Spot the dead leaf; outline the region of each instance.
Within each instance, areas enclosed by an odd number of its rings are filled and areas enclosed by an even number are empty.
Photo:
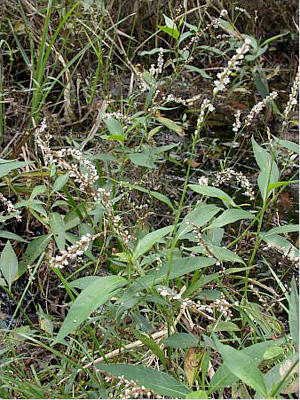
[[[290,372],[290,370],[293,365],[293,362],[290,360],[286,360],[280,367],[279,372],[281,377],[287,379],[286,375],[289,371],[289,377],[290,377],[294,374],[298,372],[298,365],[294,367]]]
[[[47,318],[43,317],[39,317],[39,324],[41,329],[45,332],[52,336],[53,334],[53,324],[51,320]]]
[[[295,393],[299,392],[299,378],[297,378],[297,379],[290,383],[285,389],[280,392],[281,394],[285,394],[286,395]]]
[[[197,376],[199,372],[201,363],[200,362],[201,358],[200,349],[198,348],[189,348],[187,352],[187,354],[184,360],[184,369],[189,387],[192,387]]]
[[[201,163],[194,160],[189,160],[187,157],[184,161],[185,163],[190,164],[191,168],[197,168],[199,167]]]
[[[14,26],[14,32],[18,35],[22,35],[26,33],[25,29],[25,25],[22,21],[18,21]]]
[[[167,127],[169,129],[173,131],[178,134],[178,135],[182,137],[184,135],[184,131],[182,127],[175,122],[165,117],[157,117],[156,115],[156,119],[161,123]]]

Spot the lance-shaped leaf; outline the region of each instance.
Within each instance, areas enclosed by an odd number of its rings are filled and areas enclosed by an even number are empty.
[[[118,276],[107,276],[93,282],[84,289],[76,299],[72,305],[53,343],[54,344],[61,342],[64,337],[74,330],[91,315],[90,314],[116,294],[122,286],[126,284],[126,279]]]

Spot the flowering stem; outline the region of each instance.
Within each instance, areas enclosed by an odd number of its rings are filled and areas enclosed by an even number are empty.
[[[214,109],[214,108],[208,99],[204,99],[200,110],[200,114],[197,123],[197,127],[193,136],[193,140],[190,157],[188,163],[187,171],[182,193],[177,211],[175,218],[173,235],[171,244],[169,262],[166,280],[166,284],[168,284],[169,280],[174,252],[177,241],[176,234],[177,236],[178,226],[179,220],[182,212],[185,196],[190,175],[191,165],[194,155],[196,145],[200,137],[200,133],[209,115]]]
[[[268,204],[269,203],[265,202],[259,214],[257,231],[256,234],[256,239],[253,251],[251,256],[248,267],[251,268],[259,247],[261,243],[262,239],[260,239],[259,235],[262,227],[264,214],[265,214]],[[247,298],[247,294],[248,284],[250,269],[246,271],[245,283],[244,294],[245,298]]]
[[[222,164],[222,170],[226,169],[226,166],[228,158],[229,158],[234,147],[232,145],[229,150],[225,157],[225,159],[223,163]],[[246,127],[244,127],[239,131],[237,131],[233,140],[233,142],[237,142],[236,141],[244,129]]]

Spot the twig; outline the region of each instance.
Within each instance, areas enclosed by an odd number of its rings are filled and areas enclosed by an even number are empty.
[[[133,348],[138,347],[143,345],[143,341],[138,340],[125,346],[119,349],[117,349],[109,353],[103,357],[101,357],[89,363],[82,367],[82,369],[85,369],[90,367],[97,363],[102,363],[105,359],[109,359],[114,357],[125,351]],[[155,340],[159,339],[168,333],[168,329],[164,329],[151,335],[152,339]],[[182,308],[179,312],[179,313],[174,322],[174,326],[172,330],[173,330],[180,320],[183,312]],[[185,292],[185,286],[181,289],[184,289]]]

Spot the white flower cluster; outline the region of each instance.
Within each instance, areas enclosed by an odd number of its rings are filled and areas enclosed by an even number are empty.
[[[216,28],[220,25],[222,17],[227,15],[228,13],[226,9],[222,9],[218,18],[212,18],[212,22],[206,25],[205,29],[204,29],[200,32],[198,32],[194,35],[186,46],[181,50],[181,54],[183,54],[188,51],[194,43],[197,43],[201,36],[208,30],[212,27]],[[193,60],[193,57],[189,57],[186,61],[187,64]]]
[[[79,149],[73,149],[69,148],[67,149],[62,149],[61,152],[62,152],[61,157],[70,156],[71,156],[76,159],[80,164],[82,166],[88,170],[89,174],[84,174],[85,180],[88,180],[90,185],[93,185],[97,180],[99,178],[98,175],[96,168],[90,161],[85,158],[81,151],[77,150]]]
[[[80,256],[84,254],[84,253],[88,248],[90,243],[101,235],[101,233],[93,235],[92,235],[88,233],[81,237],[79,241],[78,241],[73,245],[69,247],[64,251],[61,252],[61,254],[51,258],[50,261],[50,266],[53,268],[57,268],[61,269],[68,265],[70,260],[73,260]]]
[[[299,69],[298,71],[295,78],[291,91],[289,95],[289,99],[285,109],[283,112],[284,119],[283,123],[283,127],[285,127],[287,125],[288,121],[288,117],[292,109],[297,103],[297,98],[299,87]]]
[[[221,18],[227,16],[228,14],[228,13],[226,9],[222,9],[218,18],[213,18],[212,26],[216,29],[217,29],[221,22]]]
[[[218,79],[214,81],[214,85],[213,94],[215,95],[219,92],[224,91],[226,87],[229,83],[230,82],[230,78],[229,78],[232,72],[236,71],[240,66],[242,60],[243,60],[244,56],[250,49],[250,39],[246,38],[242,46],[236,50],[236,54],[230,59],[226,68],[221,72],[216,75]]]
[[[118,377],[118,382],[115,386],[116,389],[120,389],[123,385],[124,391],[124,397],[122,394],[122,398],[127,399],[128,399],[135,398],[133,399],[142,398],[154,398],[154,394],[152,390],[148,389],[147,389],[142,385],[143,386],[138,386],[134,380],[129,380],[125,379],[123,375],[119,376]],[[110,384],[110,388],[112,383],[115,379],[114,377],[107,376],[104,378],[105,382],[106,382]],[[155,394],[155,398],[160,398],[162,397],[157,397]]]
[[[13,217],[16,218],[17,221],[21,221],[21,219],[22,219],[20,210],[16,209],[10,200],[8,200],[1,192],[0,194],[0,200],[5,207],[8,214],[13,214]]]
[[[209,185],[209,181],[207,177],[203,176],[201,176],[198,180],[199,185],[207,186]]]
[[[211,112],[212,112],[216,109],[215,108],[211,103],[209,99],[205,98],[202,103],[201,105],[200,112],[199,116],[197,120],[197,124],[196,129],[194,135],[197,136],[198,136],[202,127],[205,117],[205,113],[207,109]]]
[[[157,66],[155,68],[155,64],[151,64],[149,71],[151,78],[155,78],[162,73],[164,64],[164,55],[163,57],[164,49],[162,48],[160,48],[157,62]]]
[[[35,135],[38,136],[42,134],[47,128],[47,121],[45,116],[42,121],[40,126],[35,130]]]
[[[35,133],[36,138],[36,142],[40,148],[44,156],[45,162],[47,165],[56,164],[61,168],[69,172],[71,177],[74,178],[75,182],[79,183],[79,189],[82,191],[87,191],[87,189],[91,189],[92,185],[97,181],[98,177],[97,171],[94,165],[88,160],[84,157],[82,153],[78,149],[66,148],[60,150],[54,151],[49,146],[50,135],[47,136],[46,140],[43,140],[39,134],[45,130],[47,126],[44,119],[41,127]],[[77,160],[81,166],[85,168],[88,172],[84,173],[80,172],[77,164],[73,163],[69,163],[64,159],[69,156],[70,156]]]
[[[250,126],[254,118],[268,103],[272,101],[278,97],[278,93],[275,91],[273,92],[272,92],[260,102],[253,106],[253,107],[248,115],[245,119],[244,124],[246,126]]]
[[[141,92],[143,92],[147,90],[149,90],[149,86],[145,81],[143,77],[143,76],[142,72],[138,71],[136,71],[136,76],[138,87],[140,88]]]
[[[252,200],[254,200],[255,196],[254,190],[252,185],[246,176],[241,172],[234,171],[231,167],[220,172],[217,172],[214,176],[214,180],[213,185],[218,186],[224,183],[233,180],[234,178],[239,185],[244,189],[245,189],[244,195],[248,197]]]
[[[114,118],[116,119],[127,123],[130,124],[132,123],[132,118],[128,116],[127,116],[119,111],[116,112],[106,113],[102,116],[103,119]]]
[[[122,220],[120,216],[119,215],[115,215],[112,202],[111,199],[111,192],[106,190],[100,187],[94,197],[94,201],[98,202],[100,204],[106,209],[107,213],[107,217],[110,223],[113,228],[115,234],[121,238],[126,245],[128,245],[129,241],[130,241],[131,237],[128,230],[123,228]]]
[[[232,304],[226,300],[225,295],[222,293],[221,292],[220,299],[215,300],[214,305],[219,312],[225,317],[225,319],[227,322],[231,320],[232,316],[232,312],[230,308],[231,306],[232,308]],[[240,305],[239,304],[237,301],[233,304],[236,306]]]
[[[226,300],[225,295],[221,292],[220,298],[214,301],[210,304],[204,304],[199,301],[194,301],[188,298],[182,299],[180,293],[175,293],[169,289],[164,287],[158,287],[158,291],[162,297],[167,297],[171,300],[176,300],[180,302],[183,309],[187,308],[195,312],[199,312],[209,320],[212,321],[216,321],[212,316],[215,310],[219,311],[225,318],[227,322],[231,319],[232,315],[230,308],[234,306],[238,306],[239,304],[237,301],[232,304]],[[206,313],[211,315],[204,314]]]
[[[241,126],[240,115],[241,117],[241,112],[239,109],[235,114],[235,122],[233,124],[233,129],[232,127],[233,132],[237,133],[239,130]]]
[[[207,256],[215,259],[216,261],[216,266],[221,266],[220,272],[224,273],[225,271],[225,269],[221,260],[215,255],[214,255],[212,250],[210,249],[208,244],[204,241],[202,237],[201,228],[194,224],[193,222],[187,221],[186,224],[192,226],[193,228],[193,233],[197,238],[197,239],[201,246],[205,249],[206,253]]]
[[[157,74],[161,74],[163,72],[164,60],[164,55],[163,57],[164,50],[165,49],[161,48],[160,47],[159,52],[157,63],[157,68],[156,70]]]
[[[251,17],[247,11],[246,9],[236,6],[235,9],[237,11],[239,11],[244,14],[250,19],[251,19]]]
[[[249,289],[253,291],[253,292],[257,297],[259,302],[266,308],[270,305],[269,304],[266,298],[262,296],[257,288],[252,285],[254,284],[249,284]]]
[[[264,249],[272,248],[282,253],[283,252],[283,255],[285,257],[290,261],[297,264],[299,263],[299,256],[298,251],[296,256],[296,253],[297,249],[292,246],[288,247],[284,252],[283,251],[283,248],[274,244],[268,243],[266,247]]]
[[[166,103],[173,102],[179,104],[187,105],[187,104],[186,100],[181,97],[176,97],[172,94],[169,94],[167,97],[163,96],[162,100]]]

